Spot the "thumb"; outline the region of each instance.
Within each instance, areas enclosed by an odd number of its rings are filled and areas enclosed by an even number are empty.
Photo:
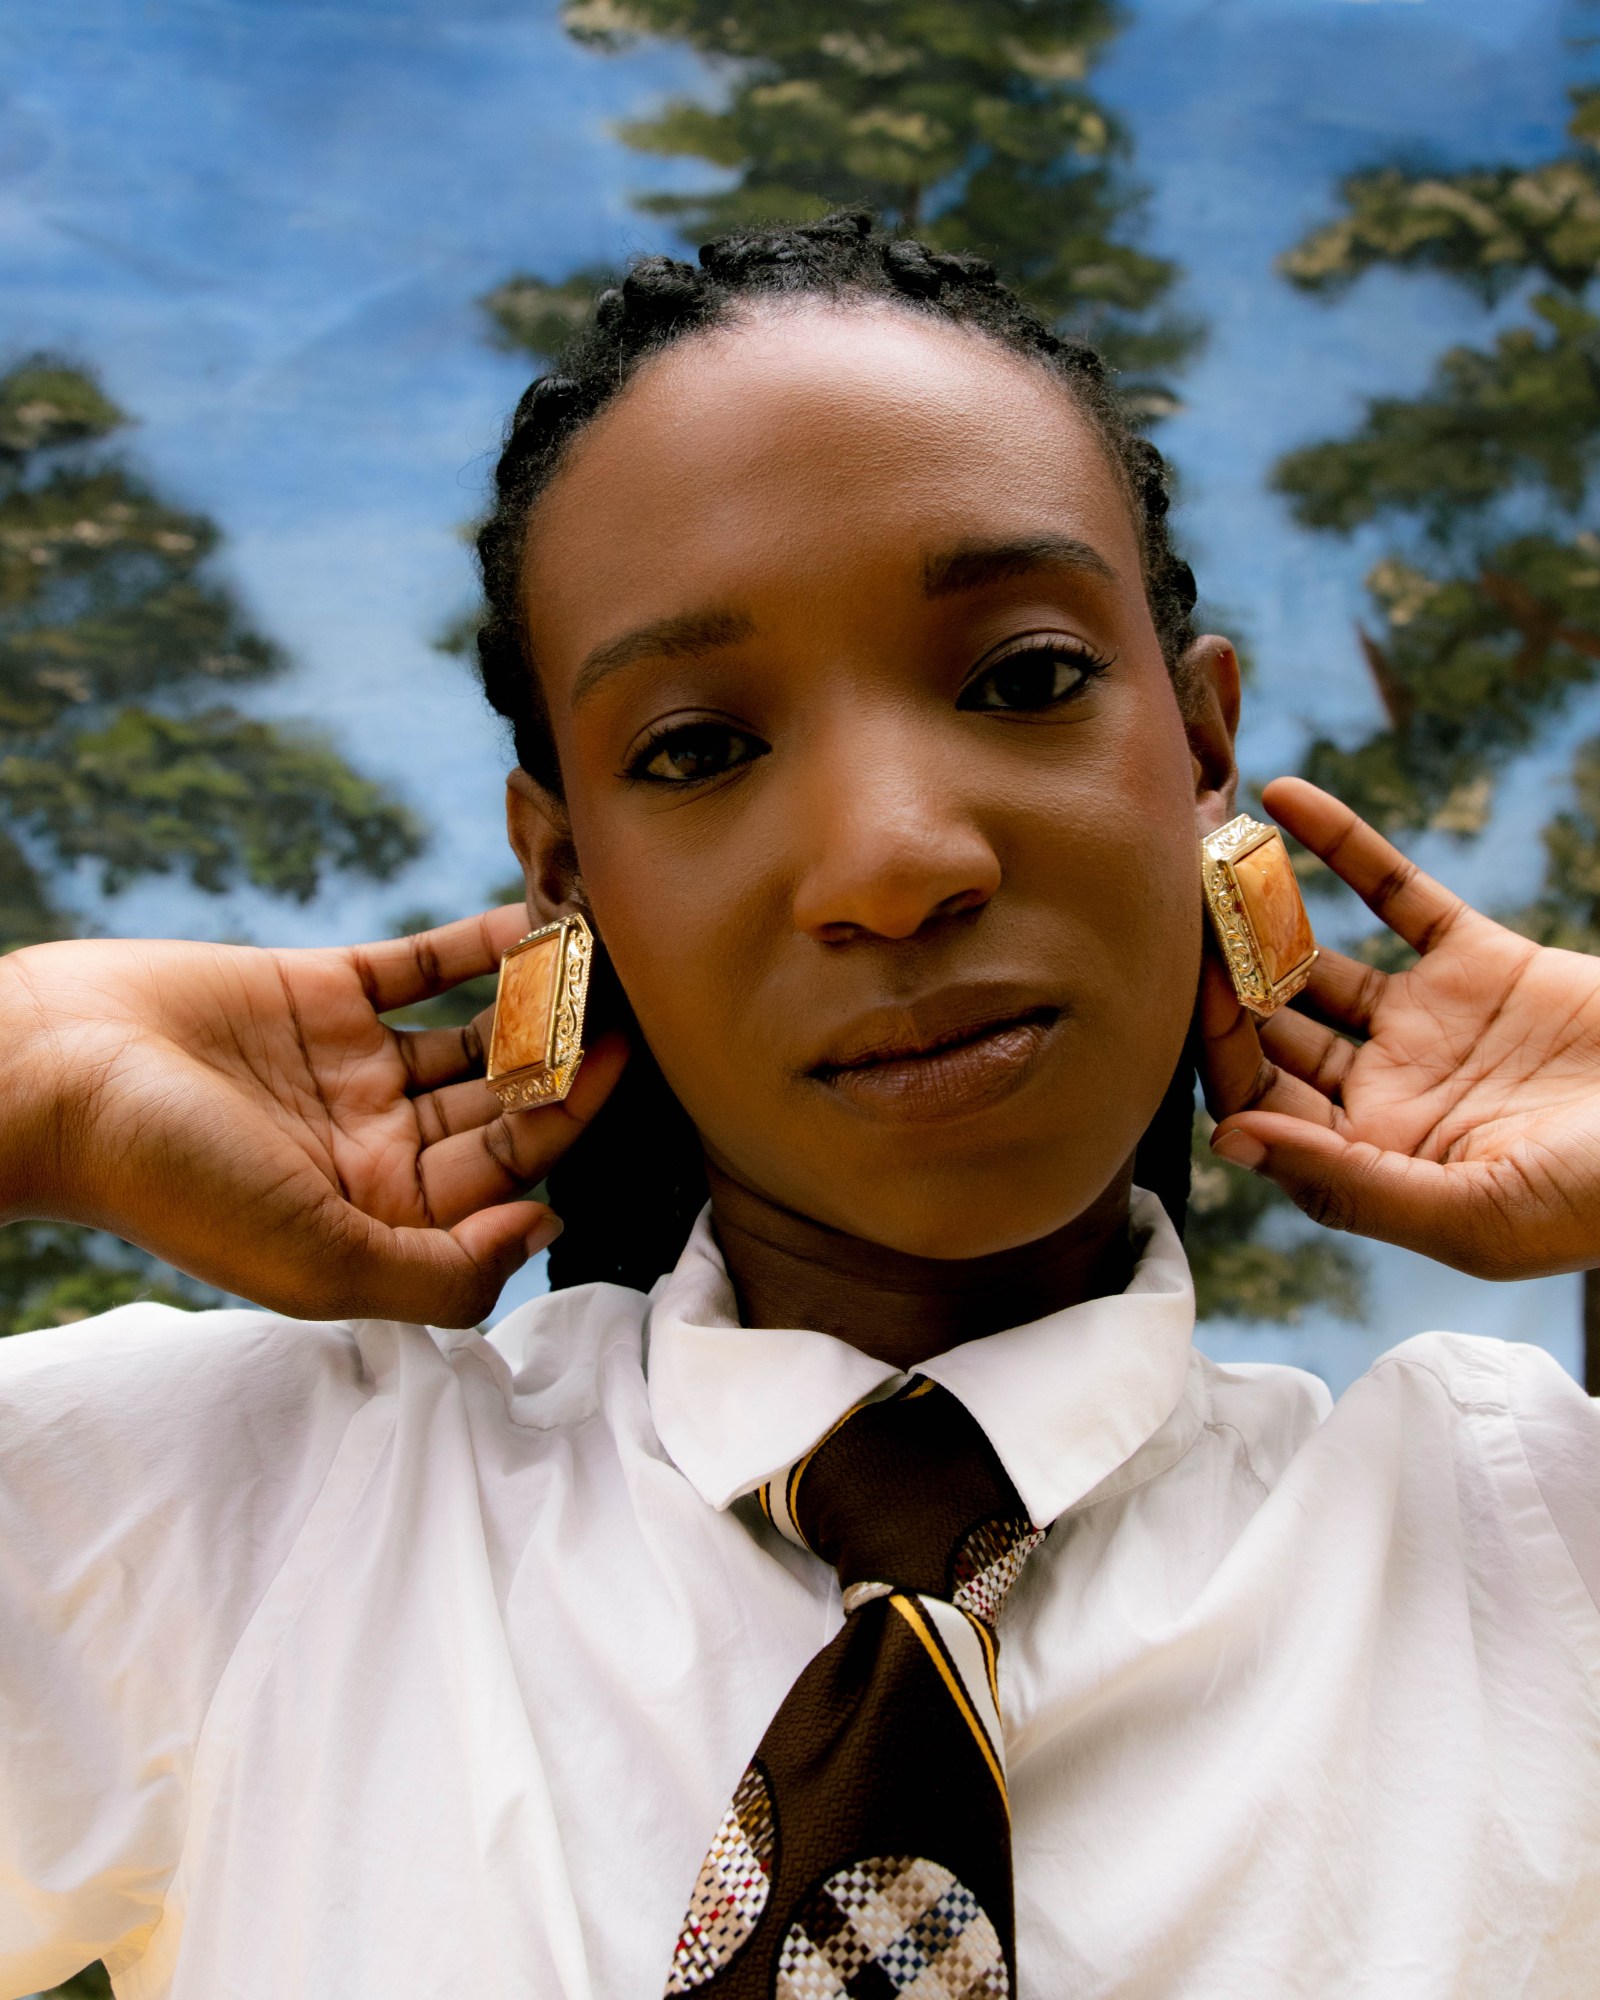
[[[1470,1190],[1461,1187],[1462,1171],[1344,1137],[1335,1130],[1284,1114],[1255,1112],[1229,1117],[1217,1125],[1209,1144],[1216,1156],[1271,1180],[1309,1217],[1325,1227],[1393,1243],[1450,1263],[1464,1263]]]
[[[446,1327],[469,1327],[482,1321],[492,1309],[506,1282],[532,1257],[555,1241],[564,1225],[548,1207],[534,1202],[515,1200],[477,1211],[451,1229],[386,1226],[352,1208],[345,1240],[328,1288],[332,1300],[321,1301],[322,1316],[341,1317],[356,1315],[416,1321]]]
[[[435,1318],[432,1323],[443,1325],[478,1324],[491,1311],[505,1283],[533,1257],[550,1247],[563,1232],[564,1222],[547,1205],[527,1200],[515,1200],[473,1213],[448,1233],[460,1246],[485,1293],[477,1303],[466,1302],[468,1307],[460,1319]]]

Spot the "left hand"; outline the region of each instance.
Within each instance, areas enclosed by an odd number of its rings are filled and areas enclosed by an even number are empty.
[[[1417,868],[1351,809],[1303,780],[1285,778],[1265,789],[1266,806],[1288,831],[1326,862],[1390,928],[1422,955],[1412,968],[1392,976],[1325,948],[1300,999],[1259,1025],[1237,1002],[1221,965],[1207,952],[1201,1012],[1208,1103],[1220,1121],[1211,1143],[1219,1156],[1262,1173],[1324,1225],[1400,1244],[1483,1278],[1522,1278],[1600,1265],[1600,959],[1535,944],[1485,917]]]
[[[509,1275],[558,1233],[557,1217],[522,1197],[562,1156],[606,1097],[627,1057],[620,1034],[597,1040],[564,1103],[507,1113],[482,1078],[487,1012],[467,1027],[396,1031],[382,1017],[492,970],[529,923],[525,908],[510,905],[411,937],[355,947],[277,950],[187,942],[104,939],[31,945],[0,958],[0,1221],[37,1216],[105,1227],[204,1280],[291,1316],[325,1319],[356,1314],[469,1326],[488,1313]]]

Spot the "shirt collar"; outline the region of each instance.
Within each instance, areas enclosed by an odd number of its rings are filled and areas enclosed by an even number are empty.
[[[936,1380],[960,1399],[983,1427],[1036,1524],[1046,1525],[1097,1488],[1133,1484],[1129,1461],[1153,1446],[1147,1477],[1185,1450],[1201,1417],[1185,1396],[1194,1321],[1193,1285],[1180,1241],[1156,1197],[1135,1189],[1130,1218],[1137,1260],[1128,1289],[953,1348],[915,1371]],[[825,1333],[801,1329],[743,1329],[707,1209],[701,1214],[675,1270],[656,1286],[649,1315],[648,1393],[655,1430],[672,1459],[707,1502],[720,1509],[759,1486],[813,1445],[855,1402],[903,1379],[902,1373]]]

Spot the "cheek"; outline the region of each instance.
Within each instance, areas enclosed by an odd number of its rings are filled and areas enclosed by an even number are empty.
[[[1175,707],[1170,728],[1129,732],[1105,777],[1107,793],[1092,833],[1105,855],[1106,879],[1117,881],[1120,891],[1110,915],[1112,934],[1128,937],[1130,957],[1146,962],[1153,976],[1191,963],[1199,949],[1201,916],[1198,834],[1194,813],[1192,768],[1187,741],[1177,721]]]
[[[1181,721],[1163,681],[1113,716],[1088,757],[1054,790],[1039,789],[1018,821],[1007,872],[1013,889],[1043,920],[1072,998],[1076,1059],[1086,1088],[1105,1102],[1105,1115],[1136,1130],[1157,1105],[1187,1035],[1199,973],[1203,922],[1191,759]]]
[[[1187,738],[1164,670],[1157,666],[1112,693],[1092,723],[1093,735],[1081,757],[1073,754],[1055,769],[1024,774],[1007,789],[1028,807],[1017,823],[1013,872],[1044,869],[1054,879],[1062,908],[1075,908],[1122,963],[1167,957],[1161,941],[1169,938],[1181,957],[1197,937],[1200,912],[1198,832],[1195,819],[1193,770]]]
[[[666,1076],[693,1113],[696,1099],[724,1067],[730,1021],[737,1021],[752,984],[750,915],[753,905],[766,903],[759,843],[726,843],[711,862],[703,840],[690,834],[694,815],[686,812],[676,825],[673,812],[591,816],[574,809],[574,835],[585,889],[602,939],[639,1024]]]

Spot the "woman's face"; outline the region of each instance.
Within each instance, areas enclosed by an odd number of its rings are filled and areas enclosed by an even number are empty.
[[[1201,940],[1197,836],[1228,812],[1234,665],[1221,641],[1199,647],[1204,692],[1187,734],[1145,599],[1130,507],[1092,429],[1052,377],[982,337],[886,308],[781,306],[665,351],[582,436],[537,510],[530,537],[525,598],[565,783],[572,844],[531,783],[513,784],[512,828],[536,897],[560,896],[564,854],[575,852],[584,895],[649,1044],[721,1170],[788,1209],[899,1251],[944,1258],[979,1256],[1034,1240],[1075,1220],[1122,1172],[1178,1061],[1196,989]]]

